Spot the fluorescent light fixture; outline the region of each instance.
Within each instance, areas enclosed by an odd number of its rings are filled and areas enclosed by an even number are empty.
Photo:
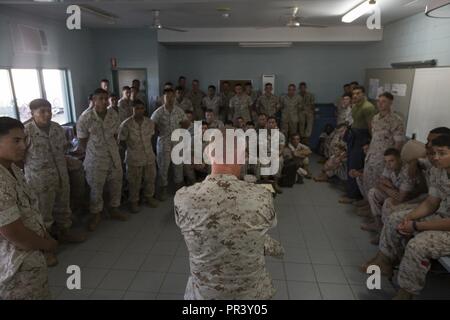
[[[368,0],[362,3],[345,14],[342,18],[342,22],[346,23],[350,23],[372,10],[372,6],[376,3]]]
[[[450,18],[450,0],[431,0],[426,7],[425,13],[428,17],[437,18]]]
[[[240,47],[249,48],[271,48],[286,47],[290,47],[292,46],[292,42],[240,42],[239,45]]]

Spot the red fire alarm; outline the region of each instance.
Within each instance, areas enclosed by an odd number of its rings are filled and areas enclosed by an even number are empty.
[[[111,58],[111,66],[113,69],[117,68],[117,59],[115,58]]]

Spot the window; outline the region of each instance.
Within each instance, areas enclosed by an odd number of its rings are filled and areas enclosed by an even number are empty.
[[[64,124],[73,121],[72,113],[70,89],[68,85],[68,80],[69,74],[67,70],[61,69],[0,69],[0,100],[0,116],[8,116],[18,118],[24,123],[32,117],[29,108],[29,102],[38,98],[45,98],[51,103],[53,116],[52,120],[60,124]]]
[[[7,116],[17,118],[14,99],[10,82],[10,76],[8,70],[0,70],[0,116]]]
[[[16,98],[18,111],[19,111],[20,121],[25,122],[31,118],[31,114],[28,105],[31,101],[38,98],[42,98],[41,91],[39,83],[39,79],[37,70],[31,69],[11,69],[12,77]]]
[[[53,121],[63,124],[70,122],[69,112],[70,108],[69,105],[69,101],[67,93],[67,89],[66,72],[62,70],[48,69],[44,69],[42,72],[45,92],[47,100],[52,104]]]

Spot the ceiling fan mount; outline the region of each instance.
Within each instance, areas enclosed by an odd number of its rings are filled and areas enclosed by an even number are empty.
[[[173,27],[164,26],[161,22],[160,17],[160,10],[152,10],[153,21],[151,27],[153,29],[159,30],[163,29],[178,32],[187,32],[187,30],[175,28]]]
[[[312,28],[325,28],[329,27],[325,25],[312,24],[301,22],[305,18],[300,17],[299,12],[299,7],[295,7],[291,8],[292,12],[292,14],[290,14],[288,19],[285,25],[286,27],[293,28],[307,27]]]

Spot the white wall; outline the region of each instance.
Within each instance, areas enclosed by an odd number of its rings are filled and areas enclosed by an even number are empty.
[[[318,102],[334,102],[339,94],[341,94],[343,84],[354,80],[363,82],[365,69],[365,47],[361,44],[338,45],[310,44],[297,44],[290,48],[242,48],[235,46],[183,46],[179,45],[167,47],[168,59],[168,79],[160,79],[161,82],[177,80],[178,76],[183,75],[187,77],[189,81],[195,78],[199,79],[203,90],[210,84],[217,85],[220,79],[249,79],[253,80],[255,88],[261,89],[262,74],[275,74],[276,87],[277,95],[286,92],[288,84],[293,83],[298,84],[302,81],[307,81],[311,91],[315,93]]]
[[[98,79],[106,78],[111,80],[112,75],[110,58],[115,57],[117,60],[119,68],[147,68],[148,91],[147,93],[148,97],[157,95],[159,91],[159,73],[158,50],[158,44],[156,38],[156,32],[147,28],[140,29],[93,29],[92,33],[95,40],[93,52],[90,54],[94,56],[96,66],[97,76]]]
[[[438,59],[438,66],[450,66],[450,19],[435,19],[426,17],[424,12],[398,21],[385,27],[383,41],[368,45],[367,50],[367,68],[390,67],[391,63],[396,62]]]

